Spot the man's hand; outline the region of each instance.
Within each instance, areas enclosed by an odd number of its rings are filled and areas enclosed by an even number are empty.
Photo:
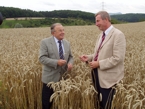
[[[60,66],[64,66],[62,65],[66,64],[66,60],[64,60],[60,59],[61,60],[58,60],[57,64]]]
[[[89,62],[89,64],[92,69],[100,67],[99,66],[99,61],[91,61],[93,62]]]
[[[67,69],[69,72],[72,68],[72,64],[68,64],[68,67]]]
[[[86,62],[88,61],[88,56],[84,55],[83,55],[79,57],[81,61]]]

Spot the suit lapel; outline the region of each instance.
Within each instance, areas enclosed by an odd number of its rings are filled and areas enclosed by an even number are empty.
[[[59,55],[57,46],[53,36],[51,38],[51,43],[53,50],[54,53],[57,59],[61,58],[59,56]]]
[[[114,30],[114,28],[112,28],[107,36],[106,38],[105,36],[105,39],[101,46],[101,49],[105,44],[111,37]]]

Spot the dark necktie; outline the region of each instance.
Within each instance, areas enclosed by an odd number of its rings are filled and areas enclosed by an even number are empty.
[[[62,46],[61,43],[60,39],[58,42],[59,44],[59,53],[60,59],[64,59]]]
[[[103,31],[102,39],[98,49],[97,52],[96,57],[95,55],[94,61],[97,61],[100,48],[105,38],[105,33]]]

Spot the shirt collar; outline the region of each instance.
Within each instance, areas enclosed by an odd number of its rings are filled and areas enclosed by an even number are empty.
[[[105,32],[105,36],[107,36],[112,28],[113,28],[112,24]]]
[[[59,40],[55,37],[53,36],[56,43],[58,43]],[[62,40],[61,41],[62,43]]]

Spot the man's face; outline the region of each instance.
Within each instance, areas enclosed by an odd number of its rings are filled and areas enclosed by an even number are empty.
[[[59,40],[62,40],[64,37],[64,33],[65,35],[64,29],[62,25],[57,25],[56,27],[55,25],[54,32],[51,34],[54,36]]]
[[[104,31],[107,24],[107,20],[105,19],[103,20],[100,15],[97,15],[96,18],[96,26],[98,26],[98,28],[102,31]]]

